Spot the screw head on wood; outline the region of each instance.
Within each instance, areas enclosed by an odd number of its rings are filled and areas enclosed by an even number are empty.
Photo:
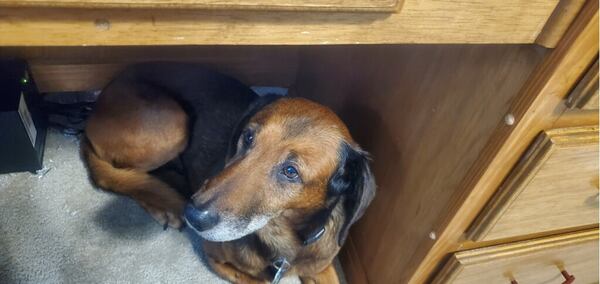
[[[436,240],[437,238],[437,236],[435,232],[433,231],[432,230],[429,234],[429,238],[432,240]]]
[[[110,29],[111,25],[110,21],[106,19],[96,19],[94,22],[95,27],[99,30],[105,31]]]
[[[506,125],[513,125],[515,122],[515,118],[513,114],[510,113],[506,115],[504,119]]]

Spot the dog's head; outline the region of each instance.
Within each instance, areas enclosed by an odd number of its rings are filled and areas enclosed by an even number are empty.
[[[237,239],[261,229],[272,219],[292,211],[315,217],[313,222],[323,223],[333,206],[342,201],[346,219],[339,230],[338,242],[341,246],[347,235],[349,227],[361,217],[375,193],[375,183],[368,164],[368,154],[361,150],[352,139],[345,125],[332,111],[325,107],[301,98],[283,98],[279,99],[261,98],[234,133],[226,166],[219,174],[209,180],[192,198],[192,202],[186,207],[185,218],[188,224],[204,238],[211,241],[227,241]]]

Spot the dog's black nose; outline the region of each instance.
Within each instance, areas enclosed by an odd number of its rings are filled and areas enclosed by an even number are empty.
[[[219,220],[219,216],[214,212],[210,210],[204,209],[199,209],[191,204],[187,204],[185,208],[185,213],[184,211],[185,218],[191,227],[200,232],[208,230],[214,227],[218,224]]]

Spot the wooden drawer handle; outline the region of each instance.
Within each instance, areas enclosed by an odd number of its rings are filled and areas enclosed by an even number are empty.
[[[566,270],[562,270],[561,273],[565,279],[565,281],[561,284],[571,284],[574,282],[575,278],[575,276],[574,275],[570,275]],[[519,283],[515,280],[511,280],[511,284],[517,284]]]
[[[565,279],[565,281],[561,284],[570,284],[574,282],[575,278],[575,276],[574,275],[570,275],[566,270],[562,270],[561,273]]]

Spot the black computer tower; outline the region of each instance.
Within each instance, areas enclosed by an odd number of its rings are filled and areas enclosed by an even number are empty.
[[[46,119],[42,109],[42,98],[38,91],[26,62],[22,60],[0,60],[0,173],[27,171],[33,172],[42,168],[42,163],[46,133]]]

